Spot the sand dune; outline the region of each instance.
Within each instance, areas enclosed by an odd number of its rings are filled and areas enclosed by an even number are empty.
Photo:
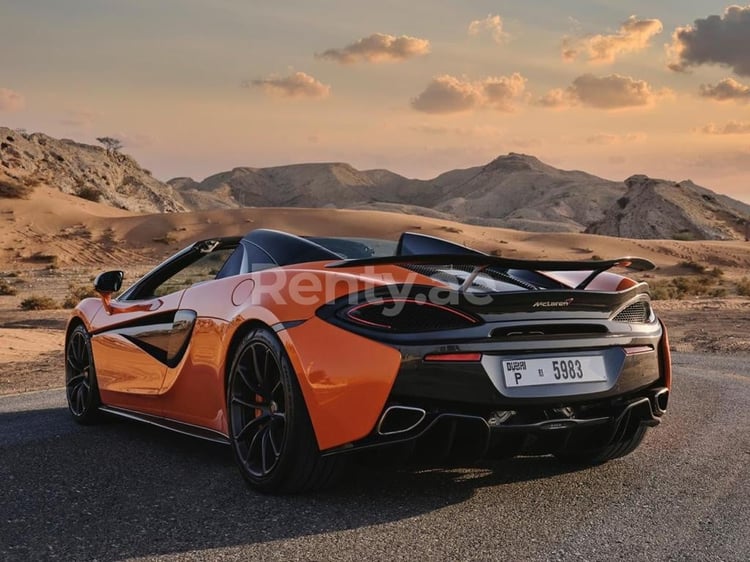
[[[694,261],[741,275],[750,269],[750,244],[742,241],[710,241],[640,240],[574,233],[537,233],[469,225],[438,219],[377,211],[291,208],[248,208],[165,214],[136,214],[62,193],[55,189],[39,187],[29,200],[0,199],[0,255],[4,269],[37,266],[46,259],[58,265],[128,264],[151,263],[195,240],[218,236],[241,235],[255,228],[275,228],[299,234],[378,237],[396,239],[403,231],[414,231],[447,238],[472,247],[510,257],[564,259],[585,259],[635,255],[654,260],[663,274],[677,274],[681,262]]]

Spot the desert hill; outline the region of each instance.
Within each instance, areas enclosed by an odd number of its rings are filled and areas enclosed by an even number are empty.
[[[509,257],[561,259],[586,259],[634,255],[652,259],[659,267],[659,275],[685,274],[685,263],[700,263],[708,267],[719,267],[738,276],[745,275],[750,265],[750,245],[741,240],[713,241],[639,240],[578,233],[534,233],[508,229],[463,224],[440,219],[377,211],[295,208],[244,208],[161,214],[139,214],[88,201],[52,188],[40,186],[26,199],[0,199],[0,270],[51,268],[70,266],[129,267],[139,264],[153,264],[195,240],[219,236],[241,235],[255,228],[275,228],[303,235],[328,235],[378,237],[396,240],[403,231],[414,231],[446,238],[489,252]]]
[[[194,191],[213,194],[223,200],[227,206],[298,207],[347,207],[362,201],[366,201],[376,194],[367,192],[378,187],[378,183],[371,180],[365,172],[360,172],[347,164],[334,163],[330,164],[299,164],[267,168],[238,167],[230,171],[213,175],[200,182],[193,182],[188,178],[179,178],[168,182],[189,198]]]
[[[637,238],[696,239],[744,239],[744,221],[750,217],[750,206],[686,181],[678,184],[635,175],[626,182],[612,182],[581,171],[558,170],[532,156],[513,153],[499,157],[484,166],[449,171],[429,180],[410,179],[386,170],[358,170],[346,163],[314,163],[262,168],[240,167],[211,176],[199,182],[183,176],[162,184],[126,154],[64,139],[58,140],[40,133],[30,134],[0,127],[0,197],[24,197],[38,185],[55,187],[64,193],[101,202],[116,208],[146,213],[188,210],[223,210],[247,207],[277,207],[374,210],[477,225],[541,232],[585,232]]]
[[[541,232],[583,232],[632,238],[699,239],[745,239],[745,220],[750,219],[750,206],[687,181],[678,183],[636,175],[623,182],[614,182],[580,171],[561,170],[548,165],[533,156],[512,153],[499,157],[484,166],[449,171],[430,180],[409,179],[385,170],[358,170],[344,163],[301,164],[268,168],[238,168],[211,176],[199,183],[187,177],[168,181],[182,197],[185,205],[193,209],[232,208],[247,206],[272,207],[313,207],[379,210],[462,222],[468,224]]]
[[[84,198],[99,200],[117,208],[143,212],[168,212],[186,210],[173,188],[155,179],[132,158],[119,152],[108,151],[104,148],[80,143],[67,139],[56,139],[41,133],[29,134],[0,126],[0,181],[31,187],[42,184],[54,186],[64,193],[76,194]]]
[[[472,222],[535,231],[583,231],[588,224],[602,219],[604,210],[623,194],[625,189],[623,183],[610,181],[579,171],[568,171],[557,169],[542,162],[533,156],[512,153],[496,159],[485,166],[466,170],[462,173],[450,172],[437,177],[433,182],[439,189],[441,194],[440,201],[435,205],[435,209],[463,218],[472,217]]]
[[[583,172],[559,170],[543,163],[533,156],[512,153],[500,157],[484,166],[447,172],[431,180],[413,180],[385,170],[358,170],[345,163],[301,164],[268,168],[238,168],[211,176],[199,183],[189,178],[177,178],[168,182],[180,192],[187,204],[194,208],[254,206],[364,208],[453,219],[466,223],[515,228],[533,231],[583,231],[586,226],[603,218],[604,211],[626,192],[624,183],[605,180]]]
[[[674,182],[636,175],[626,179],[627,192],[605,214],[604,219],[589,226],[585,232],[631,238],[651,238],[691,240],[744,238],[746,223],[750,218],[750,206],[696,185],[690,181]]]

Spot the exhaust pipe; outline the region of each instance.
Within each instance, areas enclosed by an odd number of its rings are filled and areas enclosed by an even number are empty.
[[[654,409],[656,414],[660,416],[666,412],[668,405],[669,393],[669,389],[663,388],[655,393],[653,399]]]
[[[385,411],[381,417],[377,427],[377,434],[384,436],[399,434],[408,432],[414,429],[425,419],[426,411],[422,408],[403,406],[390,406]]]

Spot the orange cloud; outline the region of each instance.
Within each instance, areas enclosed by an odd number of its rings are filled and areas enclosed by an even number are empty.
[[[430,52],[430,44],[429,40],[406,36],[397,37],[380,33],[375,33],[351,44],[341,49],[329,49],[320,54],[316,54],[316,58],[327,59],[343,64],[350,64],[360,62],[369,62],[373,63],[401,61],[418,56],[424,55]]]
[[[731,78],[727,78],[718,82],[715,86],[710,84],[704,84],[700,86],[700,95],[718,101],[727,101],[750,102],[750,86],[745,85]]]
[[[552,108],[564,108],[576,104],[577,100],[573,97],[570,94],[567,90],[560,88],[556,88],[549,91],[535,102],[536,105]]]
[[[564,37],[562,45],[562,55],[563,59],[570,61],[585,53],[588,62],[597,63],[613,63],[618,55],[647,48],[652,37],[664,30],[661,21],[657,19],[639,19],[633,15],[628,18],[621,26],[616,34],[605,35],[599,34],[581,38]]]
[[[712,15],[704,19],[696,19],[692,25],[677,28],[672,35],[672,44],[667,48],[672,61],[668,66],[672,71],[685,72],[690,67],[706,64],[715,64],[732,68],[735,73],[741,76],[750,76],[750,6],[744,7],[734,5],[727,8],[722,16]]]
[[[536,105],[553,108],[565,108],[577,105],[599,109],[612,110],[653,105],[657,100],[670,94],[669,90],[654,92],[647,82],[616,74],[599,77],[592,74],[584,74],[575,79],[571,86],[566,89],[554,89],[535,101]]]
[[[273,96],[295,98],[326,98],[330,93],[330,86],[324,84],[313,77],[303,72],[297,72],[285,77],[270,76],[269,78],[247,81],[243,83],[243,87],[257,87],[261,88],[268,94]]]
[[[486,31],[490,33],[494,41],[499,44],[505,41],[508,36],[503,29],[503,23],[499,15],[488,15],[484,20],[474,20],[469,24],[468,31],[469,34],[475,36],[479,34],[483,31]]]
[[[25,106],[25,98],[19,93],[7,88],[0,88],[0,111],[14,112],[22,110]]]
[[[698,130],[703,134],[716,135],[747,134],[750,134],[750,122],[746,121],[730,121],[722,126],[718,126],[712,122]]]
[[[453,113],[471,110],[485,107],[507,112],[515,110],[515,102],[522,98],[525,92],[526,79],[517,72],[509,76],[489,77],[479,81],[467,81],[448,75],[437,76],[432,80],[425,90],[412,100],[411,105],[416,110],[428,113]]]

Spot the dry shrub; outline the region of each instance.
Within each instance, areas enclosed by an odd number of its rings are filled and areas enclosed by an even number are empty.
[[[0,295],[12,296],[17,294],[16,288],[11,285],[4,279],[0,279]]]
[[[705,265],[699,263],[693,260],[686,260],[679,263],[681,267],[689,269],[698,273],[704,273],[707,269]]]
[[[24,179],[24,185],[32,189],[42,184],[42,182],[40,178],[34,177],[29,176]]]
[[[449,233],[459,234],[463,232],[463,230],[459,228],[450,226],[440,226],[439,229]]]
[[[36,252],[27,258],[28,261],[44,263],[55,267],[59,266],[59,257],[54,254],[46,254],[42,252]]]
[[[738,295],[743,296],[750,296],[750,278],[746,277],[741,278],[736,284],[736,290]]]
[[[23,300],[20,304],[20,308],[24,310],[46,310],[59,308],[58,303],[53,299],[47,296],[33,295]]]
[[[0,178],[0,198],[4,198],[27,199],[33,191],[33,187],[25,185],[10,178]]]
[[[101,199],[101,194],[100,190],[94,187],[90,186],[82,185],[76,190],[75,195],[81,198],[94,202],[99,202]]]
[[[99,297],[98,293],[95,291],[92,285],[77,285],[79,286],[70,285],[68,294],[62,304],[63,308],[74,308],[82,299],[93,297]]]
[[[678,277],[668,280],[649,282],[651,295],[654,300],[658,300],[681,299],[696,296],[700,296],[721,297],[726,296],[728,292],[726,288],[718,284],[719,277],[711,272],[707,275]]]
[[[649,287],[652,300],[671,300],[677,298],[677,289],[668,281],[655,281],[653,282],[649,282]]]
[[[161,237],[156,237],[152,238],[153,241],[165,244],[170,245],[174,244],[178,242],[177,238],[171,233],[168,233]]]

